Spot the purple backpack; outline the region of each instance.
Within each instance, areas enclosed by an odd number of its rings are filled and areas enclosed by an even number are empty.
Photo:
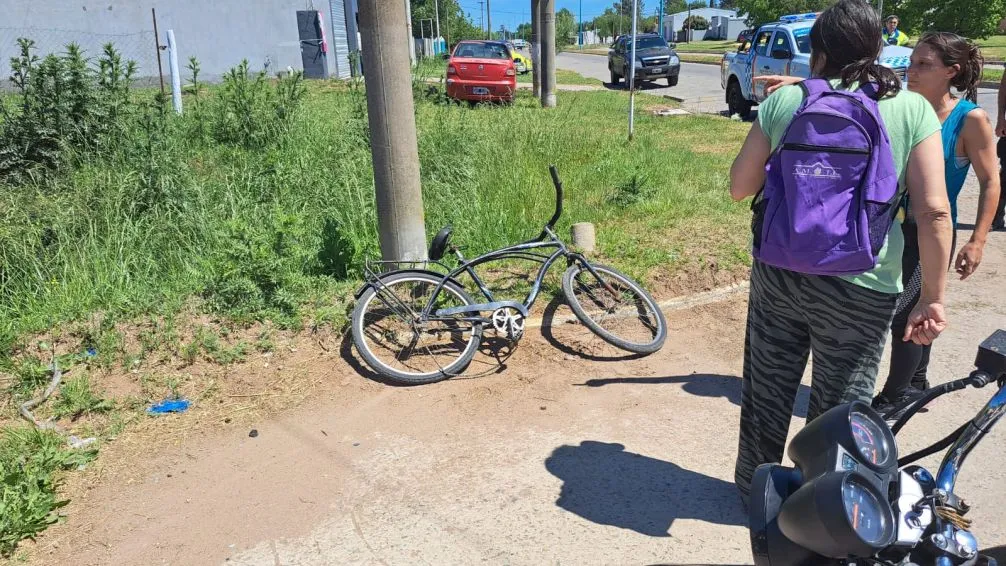
[[[876,102],[869,94],[877,92],[874,84],[868,84],[854,92],[833,89],[826,79],[803,80],[804,99],[767,164],[765,185],[753,205],[754,257],[763,263],[799,273],[817,275],[856,275],[873,269],[899,207],[899,183],[889,139]]]

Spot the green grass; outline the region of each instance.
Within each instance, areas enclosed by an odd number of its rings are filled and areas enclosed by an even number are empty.
[[[556,85],[580,85],[597,86],[599,87],[603,85],[603,81],[596,79],[586,77],[576,72],[562,69],[556,69]],[[532,83],[532,74],[530,73],[520,74],[517,77],[517,83]]]
[[[88,375],[80,375],[62,383],[59,394],[52,402],[52,410],[55,417],[75,419],[88,414],[97,413],[106,413],[114,410],[114,402],[103,398],[95,391]]]
[[[981,46],[983,56],[988,60],[1001,61],[1006,60],[1006,35],[998,35],[982,40],[978,40],[978,44]]]
[[[363,257],[377,253],[376,222],[370,154],[363,137],[366,127],[364,98],[343,86],[319,84],[312,89],[287,141],[260,150],[185,141],[183,133],[196,118],[190,114],[172,126],[162,159],[173,164],[163,181],[171,205],[138,215],[129,207],[142,169],[128,161],[86,163],[53,185],[1,190],[0,252],[5,270],[16,274],[0,294],[0,330],[8,341],[101,311],[120,319],[138,314],[171,315],[191,296],[204,297],[207,309],[247,320],[271,315],[276,321],[294,320],[353,288]],[[416,108],[428,232],[453,221],[458,236],[482,251],[535,234],[553,206],[546,165],[557,163],[569,189],[564,222],[597,221],[603,250],[612,257],[645,270],[661,265],[645,247],[622,245],[636,236],[664,248],[655,237],[697,223],[722,224],[723,217],[743,225],[744,207],[732,204],[726,194],[726,170],[746,126],[711,117],[655,118],[640,111],[635,144],[623,142],[628,101],[624,93],[562,93],[557,111],[542,111],[530,96],[522,94],[513,108],[465,108],[420,100]],[[652,199],[629,210],[616,210],[603,203],[613,189],[641,171],[651,177],[658,189]],[[114,335],[98,351],[117,347]]]
[[[59,519],[58,511],[68,502],[59,498],[57,494],[60,475],[63,471],[83,466],[95,456],[96,451],[72,451],[66,448],[66,442],[64,438],[52,432],[26,428],[8,428],[0,432],[0,477],[4,478],[0,486],[0,556],[7,557],[12,554],[21,540],[34,537]]]
[[[738,44],[731,39],[726,41],[695,41],[688,43],[680,43],[676,44],[676,51],[679,53],[707,53],[720,55],[724,53],[736,51]]]
[[[997,83],[1001,81],[1003,77],[1004,71],[1003,67],[992,67],[986,66],[983,72],[983,80]]]

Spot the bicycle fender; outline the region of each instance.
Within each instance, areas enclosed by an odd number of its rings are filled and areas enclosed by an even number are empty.
[[[423,269],[404,269],[400,270],[395,270],[379,275],[378,280],[389,276],[410,273],[419,273],[432,276],[440,279],[444,278],[444,274],[436,271]],[[366,281],[354,292],[354,298],[358,301],[366,290],[375,286],[375,281]],[[448,278],[448,280],[464,290],[464,286],[454,278]]]

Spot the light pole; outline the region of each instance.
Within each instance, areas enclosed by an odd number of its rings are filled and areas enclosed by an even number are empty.
[[[584,41],[583,40],[583,32],[582,9],[582,0],[580,0],[579,5],[579,24],[578,43],[581,50],[582,50]]]

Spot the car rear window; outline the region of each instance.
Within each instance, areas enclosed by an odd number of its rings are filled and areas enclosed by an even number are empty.
[[[453,57],[464,58],[505,59],[509,59],[510,55],[506,47],[500,44],[466,43],[462,43],[457,48]]]

